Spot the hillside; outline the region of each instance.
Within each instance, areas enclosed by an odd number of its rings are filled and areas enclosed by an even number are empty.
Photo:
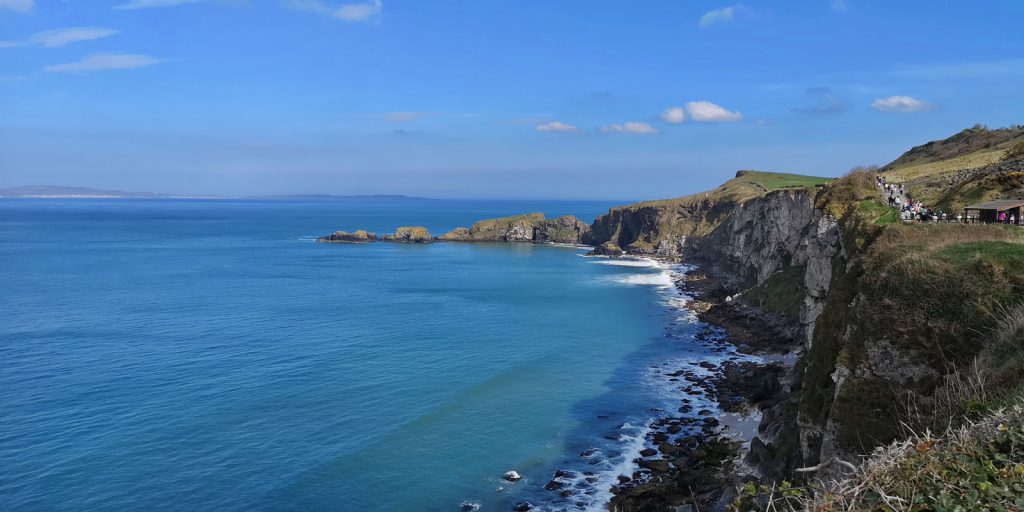
[[[594,241],[612,240],[628,251],[698,263],[709,284],[691,292],[710,305],[700,310],[701,319],[721,326],[751,350],[788,350],[795,363],[771,370],[777,392],[753,398],[750,407],[760,411],[762,421],[745,457],[768,490],[786,482],[805,488],[836,486],[845,466],[827,463],[836,459],[858,465],[877,448],[904,441],[909,432],[940,431],[977,420],[1024,396],[1024,345],[1021,309],[1024,304],[1024,229],[1014,227],[900,222],[875,185],[878,170],[860,169],[821,184],[816,179],[744,172],[715,190],[678,199],[647,202],[614,209],[594,222]],[[915,198],[952,208],[977,199],[1017,197],[1021,192],[1016,148],[1024,138],[1024,128],[995,130],[971,128],[944,140],[915,147],[880,172],[891,182],[903,182]],[[766,505],[761,498],[737,503],[742,510]],[[917,480],[900,489],[900,495],[922,491]],[[1024,451],[1016,451],[1012,463],[1024,468]],[[637,497],[622,496],[618,503],[638,503]],[[822,470],[808,473],[796,469],[822,466]],[[665,482],[666,494],[682,493]],[[857,510],[876,510],[866,502]],[[821,503],[821,495],[807,503]]]
[[[1019,125],[994,130],[979,126],[964,130],[946,139],[931,142],[911,149],[881,169],[890,183],[902,183],[914,199],[948,212],[960,212],[966,205],[999,198],[1024,198],[1024,126]]]

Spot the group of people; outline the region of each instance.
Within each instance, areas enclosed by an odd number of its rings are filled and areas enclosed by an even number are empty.
[[[979,222],[980,218],[971,216],[970,213],[964,214],[957,214],[955,217],[940,210],[932,209],[923,204],[914,201],[906,192],[903,184],[892,184],[888,183],[885,176],[879,175],[876,178],[876,184],[884,193],[887,197],[887,201],[890,207],[899,208],[901,220],[923,222],[930,221],[937,222],[941,221],[946,222],[969,223]],[[1005,211],[998,214],[997,219],[999,223],[1017,224],[1018,220],[1012,213],[1008,215]]]

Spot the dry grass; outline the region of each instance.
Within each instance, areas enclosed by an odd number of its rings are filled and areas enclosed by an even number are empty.
[[[877,449],[858,467],[838,460],[841,465],[853,468],[843,477],[831,480],[820,480],[803,487],[793,487],[786,483],[758,488],[751,486],[739,490],[740,497],[732,505],[731,510],[800,511],[830,512],[837,511],[882,511],[905,512],[931,510],[941,511],[1022,510],[1024,501],[1024,403],[1018,402],[980,420],[969,422],[936,435],[926,431]]]
[[[954,173],[960,170],[981,167],[999,162],[1003,159],[1007,152],[1006,148],[1000,148],[980,151],[945,160],[913,164],[896,167],[884,173],[890,183],[904,183],[927,177],[937,177]]]
[[[824,211],[836,219],[841,219],[854,210],[859,202],[869,199],[873,199],[879,196],[875,181],[878,172],[877,167],[856,167],[843,176],[828,183],[816,200],[816,207]]]

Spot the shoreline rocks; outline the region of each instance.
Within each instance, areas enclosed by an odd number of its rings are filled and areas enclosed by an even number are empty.
[[[592,250],[587,253],[587,255],[594,256],[607,256],[618,257],[624,255],[624,251],[617,245],[609,241],[610,242],[605,242],[597,246]]]

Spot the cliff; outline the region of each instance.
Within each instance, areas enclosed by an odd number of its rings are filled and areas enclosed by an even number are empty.
[[[782,393],[756,405],[764,416],[746,459],[770,482],[805,478],[793,470],[836,458],[856,461],[876,448],[907,436],[906,428],[933,429],[962,421],[1024,391],[1019,371],[1024,370],[1024,315],[1008,317],[1006,311],[1019,311],[1024,295],[1024,230],[1013,227],[899,223],[875,187],[876,170],[860,170],[822,186],[764,187],[757,173],[742,173],[716,190],[679,199],[641,203],[614,209],[594,222],[593,243],[614,242],[629,253],[652,255],[698,263],[730,298],[704,313],[707,320],[745,316],[746,321],[768,326],[751,350],[791,350],[797,360],[780,379]],[[974,150],[960,151],[933,144],[934,157],[917,148],[917,157],[902,159],[942,171],[919,172],[914,179],[931,180],[964,171],[943,166],[945,150],[961,161],[978,161],[976,152],[993,152],[1003,161],[1016,138],[979,132],[992,145],[959,136],[957,143]],[[970,170],[988,195],[1014,192],[983,185],[1006,172],[1003,165]],[[819,471],[820,478],[838,474],[839,465]],[[778,342],[788,329],[794,339]],[[968,382],[967,375],[976,375],[980,384]],[[900,173],[899,164],[882,173]],[[999,328],[1012,334],[993,335]]]

